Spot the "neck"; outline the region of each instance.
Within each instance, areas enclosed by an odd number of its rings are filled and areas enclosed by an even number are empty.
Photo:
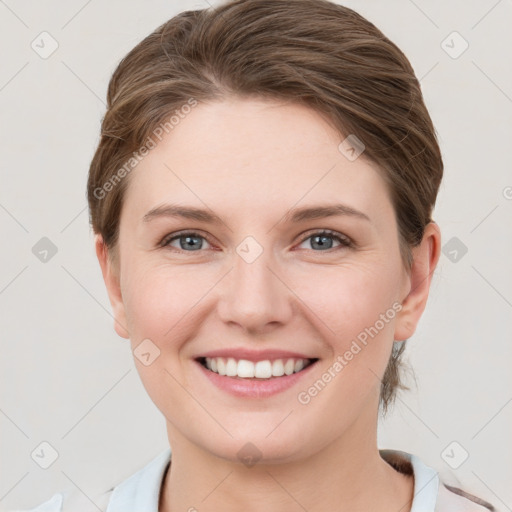
[[[397,471],[380,457],[376,442],[376,423],[371,435],[356,424],[352,433],[347,432],[322,449],[307,457],[281,464],[258,463],[249,467],[240,463],[218,457],[206,451],[182,437],[176,438],[176,431],[172,437],[172,463],[166,475],[161,494],[159,512],[174,512],[179,510],[208,512],[221,510],[228,512],[243,510],[250,512],[254,511],[279,512],[292,510],[352,512],[356,510],[369,510],[381,512],[409,512],[413,497],[414,478]]]

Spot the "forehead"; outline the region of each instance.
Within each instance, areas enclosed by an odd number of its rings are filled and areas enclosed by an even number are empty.
[[[205,104],[199,103],[173,127],[137,166],[132,172],[125,200],[134,207],[147,210],[163,202],[180,200],[198,205],[227,206],[246,209],[252,204],[258,205],[260,211],[280,213],[298,203],[344,202],[353,207],[375,213],[390,206],[386,186],[375,166],[362,156],[351,162],[337,147],[344,138],[314,110],[298,104],[254,99],[230,99],[225,101]]]
[[[173,160],[177,162],[196,161],[200,158],[211,158],[214,162],[227,160],[241,169],[241,163],[248,167],[251,162],[268,162],[272,168],[278,164],[290,160],[294,161],[299,157],[315,161],[322,157],[329,158],[329,148],[336,151],[336,159],[340,156],[336,149],[341,137],[317,112],[300,104],[257,99],[239,99],[231,98],[221,102],[198,104],[167,134],[152,154],[155,159],[161,157],[166,158],[173,152]]]

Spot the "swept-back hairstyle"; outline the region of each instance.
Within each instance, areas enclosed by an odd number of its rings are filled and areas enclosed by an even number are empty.
[[[408,60],[399,48],[371,23],[353,10],[326,0],[233,0],[213,8],[182,12],[159,27],[136,46],[121,60],[109,83],[106,113],[102,121],[100,141],[90,166],[87,190],[91,224],[95,233],[101,234],[112,258],[116,260],[120,216],[124,194],[141,148],[147,150],[161,125],[169,132],[174,126],[167,120],[174,115],[177,119],[194,102],[220,101],[227,97],[275,99],[301,103],[321,114],[340,134],[340,140],[354,134],[364,145],[363,157],[376,164],[387,185],[397,220],[401,256],[405,267],[409,270],[412,262],[411,249],[422,241],[425,226],[430,222],[443,172],[443,162],[434,127],[422,97],[420,85]],[[400,380],[400,360],[406,343],[395,343],[381,386],[380,402],[385,412],[393,400],[397,389],[404,386]]]

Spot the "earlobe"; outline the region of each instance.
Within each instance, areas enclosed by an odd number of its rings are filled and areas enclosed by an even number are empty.
[[[396,318],[394,340],[399,341],[407,340],[414,334],[421,316],[426,306],[432,277],[440,256],[441,238],[440,230],[438,226],[435,222],[430,222],[425,229],[423,238],[420,245],[412,249],[413,257],[412,267],[409,274],[410,287],[406,297],[402,300],[402,309],[399,313]]]
[[[120,283],[118,274],[109,255],[108,249],[101,235],[97,234],[95,237],[95,248],[97,257],[99,262],[109,298],[112,307],[114,318],[114,329],[121,338],[129,339],[129,333],[127,328],[126,315],[120,287]]]

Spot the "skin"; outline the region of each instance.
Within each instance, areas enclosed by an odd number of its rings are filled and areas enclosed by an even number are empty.
[[[233,99],[197,106],[132,171],[121,215],[117,262],[112,262],[100,235],[96,236],[96,250],[114,313],[116,333],[131,340],[132,351],[146,338],[160,349],[160,356],[147,366],[134,359],[144,387],[165,418],[173,458],[162,489],[159,511],[257,511],[408,511],[413,495],[413,479],[398,472],[380,457],[377,446],[379,388],[394,341],[408,339],[414,332],[427,301],[431,278],[440,254],[440,231],[435,223],[427,225],[422,243],[413,250],[414,264],[408,272],[400,259],[396,218],[385,184],[374,164],[362,156],[351,162],[337,149],[342,138],[323,117],[305,106],[254,99]],[[290,389],[266,399],[235,398],[216,388],[198,371],[194,358],[209,350],[232,347],[273,348],[297,351],[320,359],[315,370]],[[299,403],[296,396],[317,381],[360,333],[398,302],[403,308],[368,343],[307,405]],[[146,212],[169,201],[209,209],[224,221],[216,226],[195,220],[163,217],[143,222]],[[369,221],[349,215],[314,219],[294,224],[284,222],[284,215],[294,207],[343,203],[367,214]],[[252,236],[264,251],[249,264],[235,250],[247,236]],[[351,239],[355,245],[347,247],[329,237],[327,249],[318,248],[314,234],[328,228]],[[207,238],[193,241],[193,249],[187,249],[186,240],[175,239],[168,247],[158,245],[166,235],[187,229]],[[250,468],[241,463],[236,453],[249,441],[261,452],[261,459]]]

